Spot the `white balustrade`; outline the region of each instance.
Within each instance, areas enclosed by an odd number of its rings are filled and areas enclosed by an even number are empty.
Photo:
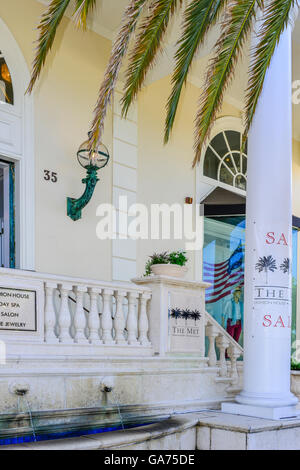
[[[139,318],[138,323],[139,341],[142,346],[146,346],[149,345],[148,335],[149,325],[148,317],[147,312],[147,303],[151,296],[149,293],[146,292],[141,294],[140,299],[140,303]]]
[[[97,302],[100,292],[101,294],[101,289],[93,288],[89,288],[88,290],[90,297],[90,308],[89,312],[87,316],[88,322],[88,338],[90,344],[103,344],[99,337],[100,325],[100,319],[98,309],[98,302]]]
[[[115,338],[116,344],[125,344],[125,338],[124,334],[125,330],[125,318],[123,306],[124,298],[126,295],[126,291],[122,290],[117,290],[115,294],[116,302],[116,310],[113,323],[114,328],[115,332]]]
[[[76,307],[73,321],[74,329],[74,342],[81,344],[87,343],[87,339],[85,335],[86,323],[86,319],[85,314],[83,308],[83,294],[87,291],[86,287],[80,285],[74,287],[74,291],[76,295]]]
[[[56,315],[54,307],[54,291],[57,287],[57,284],[52,282],[46,282],[45,285],[45,326],[44,330],[45,334],[45,343],[57,343],[58,339],[55,333],[56,319]]]
[[[59,333],[59,341],[62,343],[72,343],[73,341],[71,334],[71,313],[69,309],[69,298],[70,292],[73,288],[68,284],[59,284],[58,286],[60,291],[61,303],[58,319]]]
[[[138,295],[139,294],[135,292],[132,292],[128,293],[128,311],[126,327],[127,331],[127,339],[129,344],[132,345],[136,345],[138,344],[137,337],[137,326],[136,304]]]
[[[103,310],[101,319],[102,337],[104,344],[114,344],[114,341],[112,335],[113,322],[112,317],[112,304],[111,299],[114,292],[112,289],[107,289],[106,287],[103,291],[102,295],[103,299]]]
[[[230,382],[232,386],[239,384],[239,377],[237,364],[237,360],[243,353],[243,349],[212,316],[205,312],[206,336],[208,340],[208,365],[211,367],[218,367],[218,380]],[[219,351],[219,361],[217,358],[217,347]],[[226,367],[228,363],[230,363],[230,367]],[[227,355],[229,361],[225,360]]]

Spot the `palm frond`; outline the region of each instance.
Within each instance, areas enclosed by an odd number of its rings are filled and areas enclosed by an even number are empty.
[[[139,33],[136,39],[133,50],[130,55],[128,67],[126,73],[126,79],[124,95],[122,99],[122,113],[125,118],[131,103],[135,98],[143,83],[147,73],[153,63],[156,56],[162,45],[162,41],[171,17],[175,12],[178,4],[182,4],[182,0],[154,0],[150,7],[149,13],[139,28]]]
[[[106,70],[104,78],[100,88],[98,98],[94,112],[94,118],[92,123],[89,144],[89,148],[95,148],[100,141],[102,136],[104,125],[104,121],[108,107],[111,102],[123,59],[127,51],[129,42],[132,34],[135,30],[138,20],[148,0],[131,0],[125,11],[121,28],[113,45],[109,61]]]
[[[246,117],[244,139],[246,138],[257,106],[258,100],[262,90],[267,70],[269,66],[275,49],[279,41],[281,35],[287,25],[291,11],[297,4],[297,0],[284,0],[286,1],[273,0],[266,8],[264,16],[264,20],[259,33],[260,39],[254,51],[249,71],[249,80],[247,89],[245,113]]]
[[[195,156],[193,166],[199,161],[203,145],[208,137],[213,123],[222,106],[224,94],[233,77],[235,64],[240,56],[251,29],[254,20],[256,16],[256,8],[262,6],[261,0],[232,0],[227,8],[225,16],[221,26],[222,31],[215,47],[215,54],[209,65],[207,75],[204,91],[200,99],[200,108],[196,116],[195,137]]]
[[[76,0],[75,8],[75,12],[74,13],[73,18],[78,27],[81,27],[84,31],[86,28],[88,15],[92,12],[96,5],[96,0]]]
[[[165,126],[165,131],[164,142],[167,143],[173,126],[180,97],[183,85],[186,81],[188,73],[194,58],[200,46],[203,42],[209,30],[216,22],[227,2],[226,0],[192,0],[185,10],[182,36],[177,43],[178,49],[175,55],[175,59],[176,63],[172,78],[173,88],[167,104],[167,114]]]
[[[32,68],[31,79],[28,87],[27,92],[31,93],[35,83],[39,77],[47,56],[53,44],[57,29],[70,2],[70,0],[52,0],[44,14],[43,14],[38,28],[39,34],[38,42]]]

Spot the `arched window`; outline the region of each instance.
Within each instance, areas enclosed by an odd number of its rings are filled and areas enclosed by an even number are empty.
[[[204,158],[203,174],[207,177],[211,178],[220,182],[237,188],[246,191],[247,169],[247,144],[245,147],[244,152],[241,152],[241,144],[242,136],[240,132],[231,130],[227,130],[219,133],[212,139],[207,148]]]
[[[1,51],[0,52],[0,102],[8,103],[9,104],[13,105],[14,103],[14,96],[12,80],[9,68],[8,67],[4,57]]]

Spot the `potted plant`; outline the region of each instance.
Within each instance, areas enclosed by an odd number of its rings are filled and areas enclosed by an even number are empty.
[[[180,278],[184,276],[188,270],[186,266],[185,266],[188,260],[184,251],[175,251],[170,253],[166,252],[160,253],[159,254],[155,253],[150,257],[146,264],[146,270],[145,275],[147,276],[152,274],[157,275],[161,275]]]

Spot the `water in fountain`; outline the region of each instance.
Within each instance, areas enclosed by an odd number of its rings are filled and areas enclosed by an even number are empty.
[[[124,431],[125,431],[124,423],[120,408],[119,401],[113,389],[111,390],[114,401],[117,407],[120,420],[123,432]]]

